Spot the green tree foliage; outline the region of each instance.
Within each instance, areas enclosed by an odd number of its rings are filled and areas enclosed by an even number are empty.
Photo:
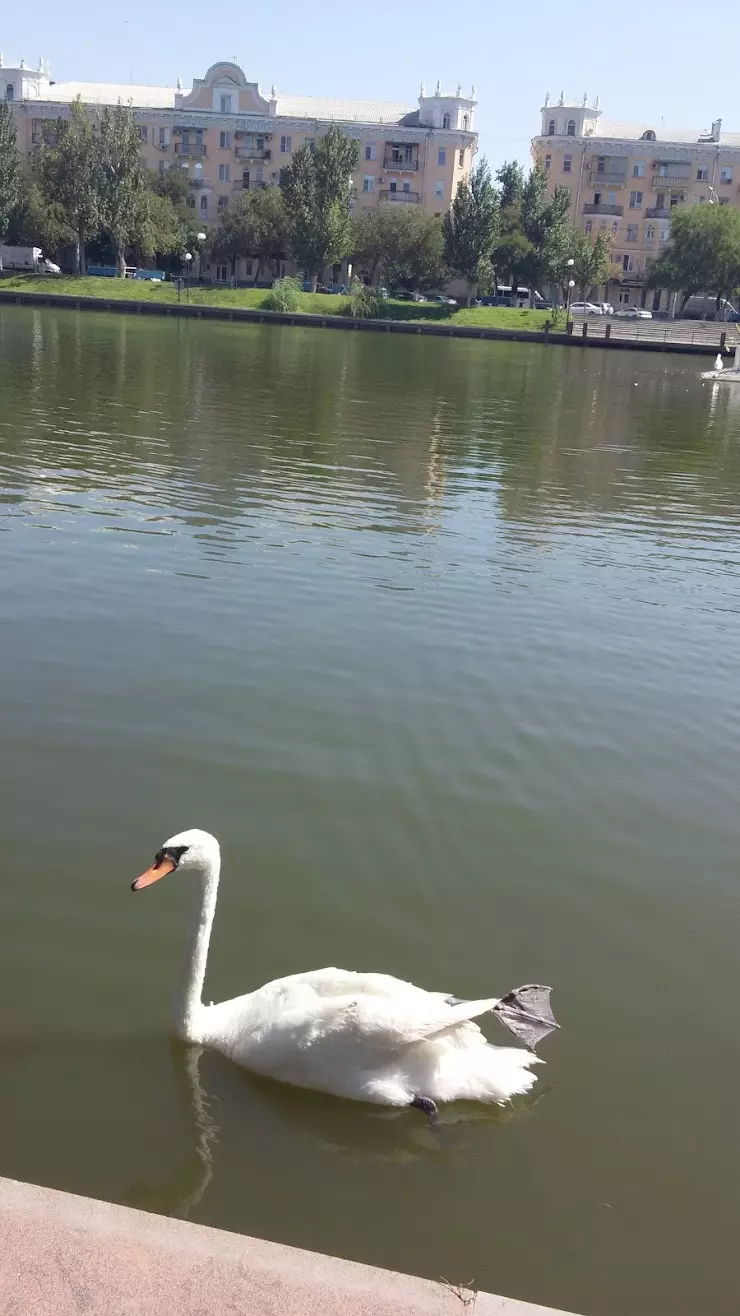
[[[651,270],[649,285],[683,293],[682,313],[691,295],[704,292],[713,292],[718,300],[735,292],[740,286],[740,212],[729,206],[714,204],[673,211],[670,238],[665,250]]]
[[[265,264],[276,277],[280,259],[284,258],[288,249],[290,233],[288,219],[282,193],[276,188],[260,188],[244,192],[220,216],[218,229],[213,237],[211,249],[216,256],[233,262],[241,258],[253,258],[256,262],[255,282],[259,282]]]
[[[14,213],[21,199],[21,171],[13,113],[9,104],[3,100],[0,104],[0,243],[4,242]],[[0,270],[3,263],[0,258]]]
[[[141,230],[142,214],[142,193],[145,187],[144,173],[140,164],[140,136],[131,107],[118,105],[113,108],[104,107],[101,115],[97,143],[96,182],[99,210],[100,226],[111,242],[119,275],[125,276],[125,248],[134,241]]]
[[[588,293],[592,288],[597,288],[606,283],[610,272],[610,241],[603,233],[599,233],[594,243],[585,235],[573,230],[571,234],[568,249],[569,257],[575,261],[572,267],[565,266],[565,276],[573,279],[581,300],[585,300]]]
[[[12,216],[6,239],[9,245],[40,246],[46,256],[55,256],[76,242],[76,232],[70,227],[64,207],[57,202],[47,200],[32,174],[24,170],[21,177],[20,199]]]
[[[46,122],[35,160],[35,170],[42,196],[49,207],[59,207],[68,228],[72,230],[75,250],[75,273],[85,273],[85,243],[98,232],[100,217],[99,193],[97,171],[97,143],[94,129],[86,110],[78,98],[71,104],[69,118]]]
[[[538,166],[526,177],[516,161],[503,165],[496,175],[501,201],[500,235],[492,256],[497,279],[507,279],[513,286],[526,285],[532,289],[562,281],[569,252],[570,228],[568,221],[570,194],[567,188],[558,187],[552,196],[548,196],[546,175]]]
[[[443,226],[440,220],[411,205],[386,203],[361,214],[353,222],[351,253],[357,268],[366,270],[370,283],[374,284],[381,278],[391,286],[422,290],[434,287],[445,281],[446,274]]]
[[[489,282],[492,274],[491,253],[498,235],[500,218],[498,197],[492,182],[489,168],[485,160],[481,160],[468,179],[461,180],[450,211],[444,217],[444,248],[446,261],[451,269],[468,282],[468,306],[476,294],[478,287]]]
[[[296,151],[289,165],[281,170],[280,185],[291,230],[291,245],[296,260],[304,268],[314,291],[319,276],[324,269],[343,260],[349,253],[352,245],[350,211],[352,192],[352,173],[359,163],[359,142],[346,136],[337,125],[332,125],[318,140],[315,147],[305,145]]]
[[[300,284],[293,278],[288,276],[276,281],[265,297],[262,304],[265,309],[279,312],[292,313],[300,309]]]

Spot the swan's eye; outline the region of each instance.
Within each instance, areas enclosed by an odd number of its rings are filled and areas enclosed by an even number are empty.
[[[177,867],[183,855],[190,848],[187,846],[171,846],[160,849],[155,856],[153,868],[158,868],[166,857]]]

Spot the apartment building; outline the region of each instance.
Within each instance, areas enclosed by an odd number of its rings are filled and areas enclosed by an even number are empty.
[[[550,189],[563,184],[571,191],[571,219],[573,226],[594,237],[603,232],[610,238],[614,281],[608,289],[608,299],[619,305],[642,305],[654,311],[667,310],[670,294],[646,288],[649,270],[670,237],[670,222],[677,208],[699,204],[740,204],[740,133],[723,133],[721,119],[716,120],[708,131],[603,120],[598,98],[592,106],[584,95],[582,102],[565,101],[562,94],[556,104],[546,97],[542,112],[541,133],[532,140],[532,158],[546,170]]]
[[[279,93],[274,85],[266,96],[235,62],[215,62],[187,93],[181,86],[161,87],[53,81],[42,60],[37,69],[4,66],[0,58],[0,96],[13,104],[20,149],[31,156],[46,120],[64,117],[76,97],[92,108],[120,104],[132,105],[141,136],[141,159],[147,167],[161,173],[175,166],[186,174],[192,187],[191,201],[206,226],[243,190],[278,185],[280,170],[303,143],[311,143],[334,122],[360,143],[360,163],[354,177],[356,211],[380,205],[413,205],[438,216],[448,210],[461,179],[468,176],[477,147],[475,87],[467,97],[459,84],[454,92],[420,90],[416,103],[336,99]]]

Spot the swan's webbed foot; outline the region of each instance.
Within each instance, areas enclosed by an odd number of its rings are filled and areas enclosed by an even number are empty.
[[[433,1099],[422,1096],[414,1096],[409,1105],[413,1108],[421,1109],[428,1117],[431,1124],[436,1123],[438,1112],[438,1108]]]

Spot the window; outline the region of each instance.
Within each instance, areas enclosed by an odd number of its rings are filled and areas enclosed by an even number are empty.
[[[643,195],[642,191],[632,191],[630,194],[630,199],[629,206],[633,209],[638,209],[642,208],[643,200]]]
[[[708,181],[709,171],[707,167],[701,167],[697,168],[696,175],[696,181]]]
[[[230,131],[220,131],[220,149],[227,149],[231,148],[232,142],[232,135]]]
[[[563,162],[563,173],[571,173],[572,167],[572,155],[564,155]]]
[[[634,257],[630,254],[626,254],[622,256],[622,268],[624,272],[630,272],[634,270]]]
[[[438,150],[438,166],[446,166],[446,148],[440,147]]]
[[[645,162],[641,160],[634,163],[632,176],[636,178],[642,178],[645,174]]]
[[[207,211],[208,207],[208,199],[206,194],[203,194],[200,199],[200,208],[201,212]]]
[[[371,161],[376,159],[376,142],[365,143],[365,160]]]
[[[652,243],[654,238],[654,227],[652,224],[648,224],[645,231],[645,239],[646,243]]]
[[[732,183],[733,177],[732,169],[728,167],[726,168],[722,168],[720,172],[720,183]]]
[[[218,283],[226,283],[228,280],[228,266],[225,264],[217,264],[216,267],[215,281]]]
[[[552,162],[552,157],[549,153],[545,157],[544,169],[546,173],[550,171]]]
[[[673,208],[677,206],[684,198],[684,194],[677,192],[672,192],[670,199],[670,207]]]
[[[463,147],[459,151],[459,167],[463,169],[465,162],[465,151]]]
[[[15,99],[15,95],[14,84],[8,83],[6,87],[5,97],[6,101],[12,101]]]
[[[230,114],[232,111],[232,94],[221,94],[219,100],[219,108],[221,113]]]
[[[139,136],[140,140],[144,142],[148,141],[148,127],[145,125],[138,125]]]
[[[228,196],[224,195],[220,195],[218,199],[218,210],[221,211],[225,210],[228,206]]]
[[[316,150],[315,149],[315,139],[311,138],[304,138],[304,145],[312,151]]]
[[[230,164],[219,164],[219,182],[228,182],[230,179]]]
[[[592,222],[590,219],[585,221],[584,227],[584,231],[586,235],[590,235],[592,231]]]
[[[264,136],[257,136],[256,141],[256,148],[258,153],[264,152],[265,148],[265,141]]]
[[[450,117],[449,113],[444,113],[442,121],[442,129],[450,129]]]
[[[618,233],[619,229],[619,225],[618,220],[615,219],[612,224],[612,233],[615,237]]]
[[[397,180],[391,180],[389,184],[389,189],[390,193],[396,193],[397,189]]]
[[[641,140],[652,141],[656,140],[656,135],[654,130],[648,128],[642,135]]]
[[[374,180],[373,176],[365,176],[363,180],[363,192],[368,193],[373,192],[374,188]]]
[[[576,127],[574,119],[568,120],[567,129],[567,136],[575,136]]]
[[[638,226],[635,224],[627,224],[627,241],[636,242],[638,238]]]
[[[660,243],[662,244],[666,243],[669,239],[670,235],[670,231],[667,227],[666,229],[661,229],[660,236]]]
[[[250,259],[246,261],[246,273],[247,277],[252,277],[253,273],[253,261]]]
[[[402,185],[402,189],[404,193],[410,193],[410,180],[404,180]]]
[[[468,114],[464,114],[462,122],[463,130],[467,132],[469,129],[469,118]]]
[[[552,136],[556,134],[556,122],[554,119],[550,119],[548,126],[548,130],[547,135]]]
[[[602,200],[602,195],[600,191],[594,191],[594,200],[593,204],[596,206],[600,205]]]
[[[665,193],[657,193],[656,198],[656,208],[661,210],[665,209]]]
[[[610,190],[608,193],[608,206],[616,206],[616,193]]]
[[[438,180],[435,185],[435,196],[440,199],[444,193],[444,186],[442,180]]]
[[[263,167],[257,167],[255,171],[255,180],[260,186],[263,182],[264,178],[264,171]]]
[[[282,154],[291,153],[292,149],[292,137],[289,135],[281,135],[280,150]]]
[[[596,170],[597,174],[603,174],[605,171],[606,162],[605,157],[598,157],[597,162],[597,168]]]
[[[164,127],[159,127],[159,147],[165,147],[169,145],[169,129]]]

